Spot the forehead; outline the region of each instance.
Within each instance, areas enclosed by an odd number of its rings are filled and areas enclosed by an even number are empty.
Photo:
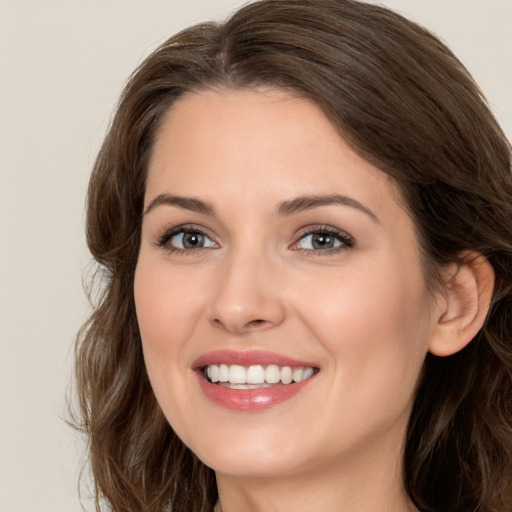
[[[247,90],[216,90],[185,94],[168,111],[159,130],[150,163],[146,191],[146,203],[157,194],[164,193],[206,197],[213,203],[227,204],[227,199],[238,199],[248,205],[252,203],[261,205],[272,200],[287,200],[292,196],[333,193],[348,195],[361,202],[369,202],[377,206],[396,199],[396,189],[388,176],[359,156],[351,149],[315,103],[283,91],[272,89],[251,89]]]

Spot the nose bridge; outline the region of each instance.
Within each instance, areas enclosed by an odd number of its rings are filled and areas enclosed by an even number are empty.
[[[260,247],[256,248],[251,243],[243,247],[233,248],[226,256],[216,280],[216,289],[213,294],[210,313],[211,319],[215,325],[233,332],[241,333],[246,331],[263,329],[280,324],[284,320],[285,310],[278,284],[277,262]]]

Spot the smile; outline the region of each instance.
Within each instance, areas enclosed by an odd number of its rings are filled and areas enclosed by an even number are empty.
[[[260,365],[255,365],[245,366],[234,364],[211,364],[203,368],[204,376],[212,383],[217,383],[222,386],[232,389],[257,389],[269,387],[275,385],[288,385],[294,383],[299,383],[311,377],[316,370],[312,367],[301,367],[281,366],[275,364],[271,364],[266,366]]]
[[[226,409],[242,412],[256,412],[270,409],[298,395],[313,382],[320,371],[319,367],[311,362],[296,359],[270,352],[257,350],[247,351],[220,350],[206,354],[197,359],[192,366],[195,371],[200,389],[209,402]]]

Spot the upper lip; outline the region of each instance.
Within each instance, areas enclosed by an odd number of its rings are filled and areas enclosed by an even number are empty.
[[[193,363],[192,367],[196,369],[215,364],[221,364],[246,366],[259,365],[266,366],[272,364],[280,366],[301,367],[311,367],[315,368],[319,366],[309,361],[300,360],[268,351],[258,350],[253,350],[243,351],[226,349],[209,352],[198,357]]]

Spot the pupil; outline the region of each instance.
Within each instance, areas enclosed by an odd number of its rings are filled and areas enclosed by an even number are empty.
[[[332,236],[324,234],[314,234],[312,240],[312,244],[314,248],[324,249],[327,248],[332,248],[333,246],[333,242],[334,240]]]
[[[183,246],[186,248],[192,248],[201,247],[203,244],[203,239],[204,239],[203,235],[202,235],[198,233],[185,233],[183,237]]]

